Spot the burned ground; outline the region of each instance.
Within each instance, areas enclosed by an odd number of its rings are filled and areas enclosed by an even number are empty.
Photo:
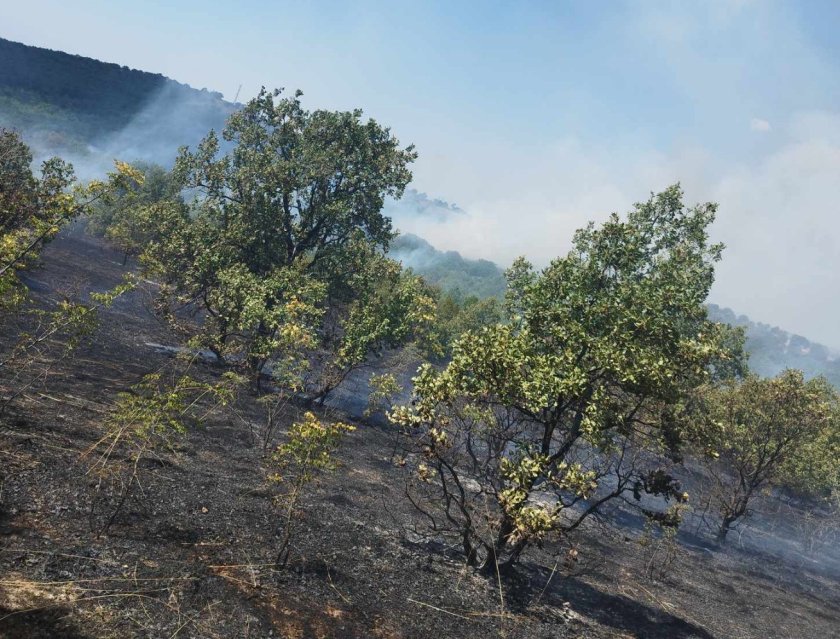
[[[0,637],[406,637],[627,637],[698,638],[831,637],[840,625],[840,587],[820,566],[737,546],[720,552],[703,546],[704,538],[677,545],[671,566],[660,571],[665,544],[640,546],[640,531],[616,526],[616,518],[590,524],[574,538],[576,558],[565,547],[547,547],[529,554],[516,574],[500,582],[473,574],[453,553],[401,533],[414,515],[402,498],[404,473],[393,460],[393,432],[384,424],[360,424],[340,452],[342,468],[319,483],[308,498],[289,568],[280,574],[272,570],[279,518],[272,502],[273,488],[266,480],[266,458],[259,436],[263,411],[247,393],[237,403],[235,412],[216,412],[169,451],[144,457],[139,465],[143,491],[131,496],[106,534],[96,532],[113,509],[113,496],[97,488],[86,453],[102,434],[102,422],[116,395],[171,360],[147,343],[176,344],[176,338],[148,312],[149,296],[140,290],[127,296],[103,313],[101,329],[74,356],[51,364],[48,374],[13,402],[0,418]],[[42,268],[29,273],[27,282],[41,305],[61,294],[111,288],[125,273],[121,256],[94,240],[71,233],[47,247]],[[204,364],[198,373],[210,380],[219,372]],[[290,408],[283,423],[294,421],[297,409]]]

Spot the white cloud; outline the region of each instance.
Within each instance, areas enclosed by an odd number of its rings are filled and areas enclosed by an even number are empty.
[[[760,118],[752,118],[750,121],[750,130],[757,132],[767,132],[771,130],[771,126],[768,121]]]

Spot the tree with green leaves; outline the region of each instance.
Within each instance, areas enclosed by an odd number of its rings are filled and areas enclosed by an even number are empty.
[[[3,332],[14,337],[0,354],[0,377],[4,377],[10,394],[0,404],[0,409],[38,379],[44,371],[33,368],[33,363],[49,349],[59,344],[62,358],[70,353],[83,337],[90,335],[96,324],[96,312],[130,287],[127,283],[107,293],[92,294],[89,302],[84,303],[68,299],[58,300],[51,309],[37,308],[31,301],[29,291],[21,278],[21,273],[35,264],[42,250],[63,228],[77,217],[89,213],[93,207],[139,179],[139,174],[126,164],[117,162],[116,169],[103,181],[94,181],[85,186],[76,184],[72,167],[58,158],[52,158],[42,163],[40,175],[34,175],[31,166],[33,157],[30,149],[16,132],[0,129],[0,326]]]
[[[704,305],[723,246],[709,243],[708,228],[714,218],[714,204],[685,208],[679,186],[674,186],[638,205],[623,220],[614,214],[599,228],[591,224],[575,235],[572,251],[538,272],[520,258],[508,272],[507,304],[511,321],[464,334],[455,344],[451,361],[442,371],[423,366],[414,381],[414,403],[393,410],[391,418],[406,429],[414,450],[409,495],[435,533],[454,537],[461,545],[468,564],[490,571],[512,566],[528,546],[554,534],[572,531],[609,501],[621,497],[664,525],[676,525],[679,511],[653,509],[642,494],[680,503],[688,498],[668,471],[670,461],[678,459],[683,442],[698,434],[688,416],[693,391],[741,357],[739,345],[726,342],[732,333],[707,319]]]
[[[80,203],[70,191],[74,179],[71,167],[58,158],[53,158],[42,163],[40,176],[34,175],[31,168],[33,157],[30,149],[15,132],[0,128],[0,312],[6,313],[18,307],[26,299],[26,290],[17,276],[17,272],[30,264],[45,244],[55,237],[59,230],[79,213]]]
[[[283,513],[282,536],[275,562],[275,568],[282,569],[287,565],[290,554],[290,546],[300,503],[305,495],[303,491],[323,474],[334,471],[338,465],[335,454],[345,434],[353,432],[355,427],[339,422],[332,422],[318,419],[312,412],[306,412],[302,420],[293,424],[284,443],[277,447],[272,457],[272,470],[268,480],[283,487],[285,491],[278,495],[276,500]]]
[[[474,295],[465,297],[457,292],[440,292],[437,301],[435,330],[438,334],[437,338],[444,356],[451,355],[452,346],[459,336],[469,331],[477,331],[484,327],[500,323],[504,318],[502,305],[498,299],[494,297],[480,298]]]
[[[308,391],[309,397],[322,401],[351,373],[372,364],[372,357],[413,342],[427,353],[440,353],[439,337],[435,329],[435,292],[419,277],[402,269],[400,264],[389,258],[365,241],[350,243],[344,252],[324,262],[319,270],[324,281],[330,282],[326,303],[327,311],[321,327],[320,347],[313,357],[312,379]]]
[[[180,194],[181,186],[171,173],[159,165],[140,162],[131,166],[139,178],[123,184],[105,200],[99,201],[91,208],[87,221],[87,230],[94,235],[105,237],[124,252],[124,264],[130,256],[139,256],[151,242],[155,240],[160,227],[155,223],[161,214],[156,210],[162,207],[174,207],[184,212],[185,206]]]
[[[403,149],[388,129],[371,120],[363,121],[361,112],[304,111],[299,92],[290,98],[264,90],[231,118],[222,135],[227,151],[212,131],[194,152],[183,148],[172,173],[194,197],[183,210],[175,206],[158,209],[157,233],[140,259],[162,285],[159,307],[198,347],[211,349],[222,363],[247,365],[256,379],[274,368],[279,352],[290,346],[288,338],[301,338],[292,350],[326,350],[331,362],[313,369],[324,376],[314,387],[321,397],[372,352],[401,343],[413,335],[410,323],[423,316],[427,302],[419,280],[401,274],[396,264],[381,255],[393,236],[390,220],[381,213],[385,196],[399,197],[411,177],[407,166],[417,157],[411,145]]]
[[[831,445],[831,438],[837,439],[837,393],[822,377],[805,381],[801,371],[788,370],[773,379],[749,376],[741,382],[733,381],[712,388],[707,395],[709,415],[718,428],[714,436],[719,456],[707,465],[712,481],[711,498],[721,518],[717,534],[718,542],[723,543],[732,527],[749,515],[752,502],[765,489],[775,484],[806,487],[830,492],[840,466],[839,447]]]
[[[27,298],[26,290],[18,276],[18,272],[31,265],[43,247],[57,235],[60,230],[77,217],[88,214],[96,203],[112,197],[114,193],[143,178],[134,169],[125,163],[117,162],[115,171],[109,174],[106,181],[93,181],[83,187],[76,183],[72,166],[55,156],[42,163],[40,176],[36,176],[31,169],[33,159],[32,152],[16,132],[0,128],[0,313],[5,314],[18,308]]]

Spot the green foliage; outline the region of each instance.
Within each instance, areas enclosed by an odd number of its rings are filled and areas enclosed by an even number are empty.
[[[442,353],[447,356],[451,355],[452,346],[460,335],[469,332],[478,332],[481,328],[501,323],[504,318],[504,309],[497,298],[479,298],[473,295],[462,299],[460,295],[444,292],[439,295],[437,302],[436,324],[435,328]]]
[[[799,445],[794,453],[783,462],[780,475],[783,479],[784,486],[798,493],[827,502],[836,501],[840,498],[840,416],[835,405],[831,416],[825,427],[812,437]]]
[[[269,480],[284,487],[285,491],[277,497],[277,501],[284,514],[283,534],[276,562],[278,568],[284,567],[288,561],[290,544],[293,532],[293,525],[298,505],[304,494],[305,488],[324,473],[333,471],[338,467],[334,454],[339,447],[344,435],[355,430],[353,426],[336,422],[325,422],[318,419],[312,412],[306,412],[302,421],[294,423],[289,430],[286,441],[278,447],[272,456],[272,472],[269,476]]]
[[[101,453],[97,460],[99,464],[106,462],[115,448],[120,445],[127,445],[131,451],[130,455],[134,460],[147,451],[162,448],[170,448],[175,440],[187,432],[187,423],[192,420],[200,422],[212,410],[219,406],[224,406],[233,401],[237,387],[241,384],[241,379],[231,373],[225,373],[218,383],[200,382],[187,375],[180,376],[170,381],[159,372],[147,375],[128,392],[120,393],[106,424],[107,435],[95,446]],[[202,402],[212,398],[211,408],[207,408]]]
[[[427,510],[437,510],[461,539],[468,562],[476,565],[513,564],[523,549],[549,532],[573,529],[605,501],[628,492],[649,492],[667,499],[685,500],[685,495],[662,468],[668,457],[677,457],[684,439],[695,436],[682,405],[693,390],[710,379],[715,369],[742,356],[724,328],[707,320],[704,304],[722,247],[708,244],[707,229],[714,218],[714,205],[684,208],[680,189],[675,186],[635,207],[624,222],[614,215],[599,229],[591,225],[575,234],[574,249],[538,274],[522,259],[508,272],[510,322],[467,333],[454,345],[452,360],[442,372],[423,366],[415,379],[415,403],[394,410],[391,418],[414,432],[419,458],[436,482],[426,483]],[[592,446],[603,454],[601,461],[580,462]],[[589,495],[590,499],[580,515],[568,509]],[[609,474],[612,487],[595,492]],[[546,491],[552,497],[535,498]]]
[[[98,326],[98,313],[101,309],[110,307],[118,297],[133,288],[133,283],[126,282],[105,293],[91,293],[91,302],[86,304],[65,299],[58,302],[54,310],[32,309],[24,315],[30,325],[18,334],[17,339],[8,350],[0,356],[0,374],[14,368],[18,377],[33,368],[34,363],[46,350],[57,342],[61,344],[61,353],[65,355],[70,353],[86,338],[92,335]]]
[[[304,258],[311,266],[342,249],[359,231],[375,245],[386,246],[392,235],[389,220],[380,214],[385,195],[399,197],[411,177],[407,165],[417,157],[411,146],[403,150],[388,129],[371,120],[363,123],[361,111],[344,112],[304,111],[299,100],[300,92],[293,97],[280,97],[280,91],[263,92],[230,118],[223,132],[224,139],[235,146],[231,152],[219,157],[219,140],[212,131],[193,153],[183,149],[174,168],[186,187],[197,189],[200,194],[194,204],[194,212],[201,224],[203,243],[214,244],[221,260],[244,264],[250,272],[261,275]]]
[[[435,329],[435,309],[434,292],[418,277],[402,270],[399,264],[383,255],[366,242],[351,243],[337,261],[326,262],[319,271],[328,282],[332,273],[346,274],[336,283],[334,274],[329,297],[329,310],[322,328],[322,341],[321,362],[316,365],[319,375],[312,395],[322,398],[338,385],[352,371],[366,364],[371,356],[413,342],[418,344],[427,352],[439,352],[438,336]]]
[[[122,188],[135,177],[131,168],[119,163],[106,181],[91,182],[87,187],[74,186],[73,168],[56,157],[45,161],[38,177],[31,170],[32,153],[15,132],[0,129],[0,319],[4,331],[17,336],[5,345],[9,348],[0,355],[0,373],[10,376],[15,385],[13,398],[34,382],[41,373],[33,364],[57,342],[61,345],[60,357],[64,357],[85,337],[91,334],[96,325],[96,310],[111,304],[115,298],[129,288],[130,284],[122,285],[108,293],[91,295],[91,303],[81,303],[66,299],[56,303],[55,308],[48,310],[29,304],[29,292],[20,277],[20,273],[33,265],[44,246],[69,222],[115,191]]]
[[[393,374],[389,373],[379,375],[375,374],[370,376],[369,383],[371,390],[368,397],[368,405],[364,413],[366,418],[378,412],[386,412],[393,409],[395,398],[403,392],[403,388]]]
[[[149,273],[162,281],[159,309],[189,335],[196,346],[211,349],[223,362],[247,364],[258,380],[266,369],[282,371],[274,378],[303,375],[303,369],[292,365],[308,351],[325,354],[309,375],[320,378],[309,386],[315,396],[323,397],[354,368],[362,364],[369,355],[418,337],[431,316],[431,297],[418,278],[402,273],[398,265],[380,254],[392,237],[390,221],[380,213],[385,195],[398,197],[411,177],[407,167],[416,157],[412,147],[402,148],[387,128],[361,118],[361,112],[304,111],[298,98],[265,91],[232,116],[222,135],[233,149],[221,155],[219,138],[212,131],[194,152],[183,148],[173,171],[179,185],[196,195],[185,209],[175,205],[155,208],[150,222],[156,231],[141,258]],[[173,310],[188,307],[193,317]]]
[[[718,443],[719,459],[709,465],[715,480],[712,498],[722,518],[717,539],[724,541],[731,526],[748,514],[751,502],[763,489],[774,483],[827,494],[837,487],[837,469],[840,464],[837,421],[838,395],[826,380],[819,377],[805,382],[802,372],[788,370],[772,380],[749,376],[742,382],[731,382],[709,389],[707,396],[709,415],[718,428],[715,439]]]
[[[495,264],[487,260],[471,260],[463,258],[458,252],[437,250],[423,239],[411,234],[402,234],[392,241],[390,251],[393,258],[398,260],[421,276],[430,284],[437,287],[460,303],[471,296],[479,298],[503,298],[506,286],[504,272]]]
[[[159,372],[147,375],[128,392],[120,393],[104,424],[105,434],[84,454],[93,458],[87,472],[97,478],[96,490],[100,492],[108,490],[116,493],[117,502],[107,520],[100,529],[100,533],[107,531],[113,523],[133,488],[140,487],[140,462],[146,455],[157,455],[173,448],[178,439],[184,436],[190,423],[201,423],[213,411],[232,403],[242,382],[241,378],[229,372],[224,374],[219,381],[211,383],[199,381],[187,374],[177,375],[170,378]],[[124,457],[130,461],[127,466],[120,461]]]
[[[185,210],[180,195],[180,186],[163,167],[142,163],[136,163],[131,168],[134,179],[126,182],[119,188],[92,206],[88,218],[87,230],[93,234],[105,237],[124,251],[126,258],[130,255],[139,255],[148,246],[159,239],[158,235],[163,225],[159,223],[159,218],[166,216],[160,209],[173,207],[181,211]]]
[[[42,166],[40,177],[36,177],[31,171],[32,153],[15,132],[0,129],[0,313],[6,313],[20,306],[26,298],[26,291],[17,276],[17,271],[31,264],[43,245],[53,238],[64,224],[78,214],[79,203],[69,191],[73,181],[72,168],[57,158],[46,161]]]
[[[68,223],[78,216],[87,213],[94,203],[107,197],[116,190],[135,179],[136,174],[128,165],[117,163],[115,171],[109,174],[107,181],[95,181],[84,187],[73,187],[74,175],[71,166],[56,157],[46,161],[42,165],[40,177],[36,177],[31,171],[32,153],[15,132],[0,129],[0,315],[9,313],[20,307],[27,298],[27,291],[18,278],[18,271],[31,265],[43,247]]]

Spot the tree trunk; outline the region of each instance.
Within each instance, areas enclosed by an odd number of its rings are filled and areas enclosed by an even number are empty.
[[[716,542],[720,545],[724,544],[731,526],[735,519],[734,517],[724,517],[719,528],[716,538]]]

